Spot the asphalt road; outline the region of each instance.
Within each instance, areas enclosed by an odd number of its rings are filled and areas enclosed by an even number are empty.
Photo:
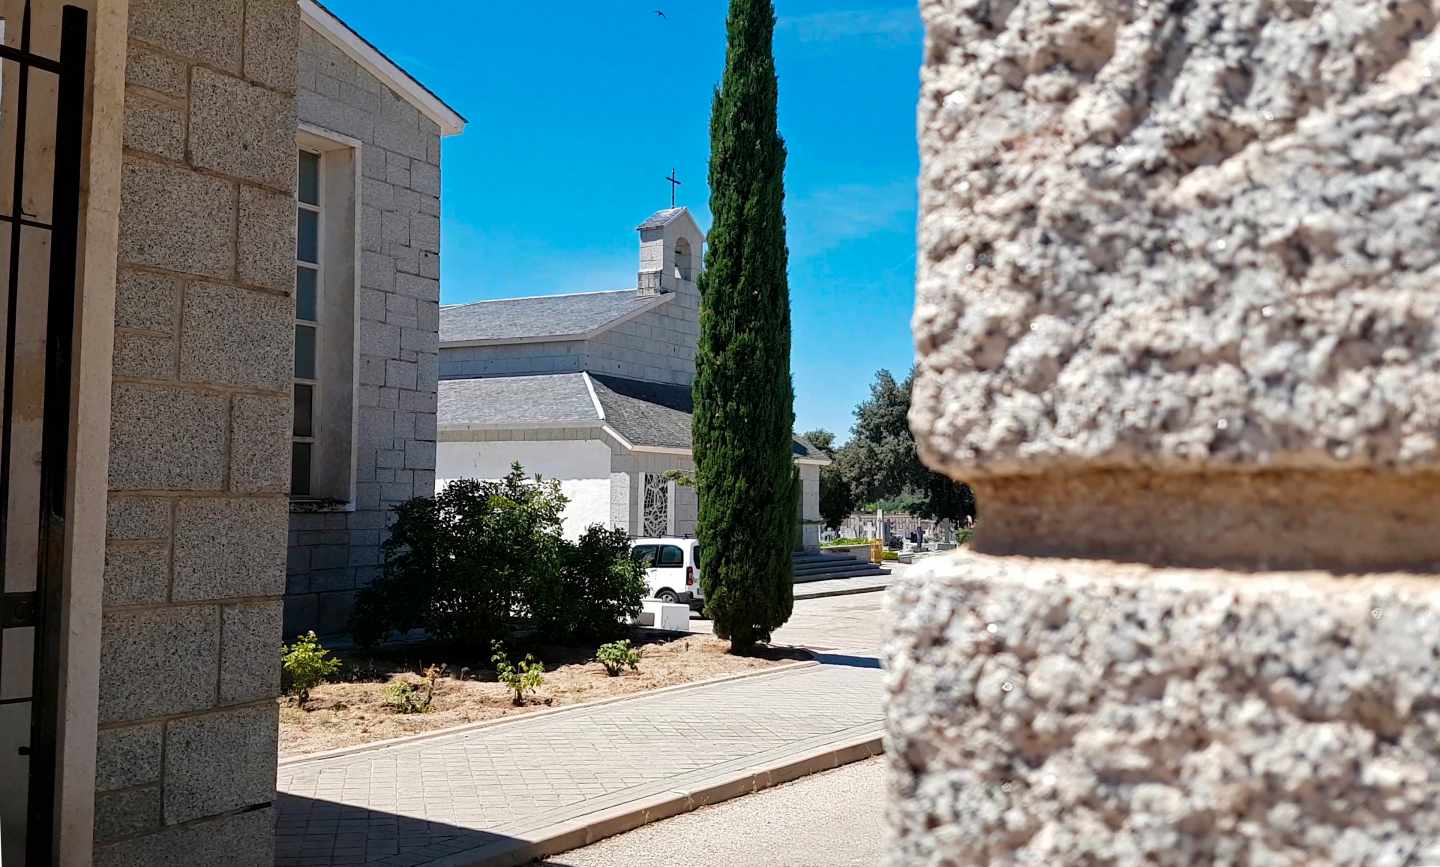
[[[883,758],[874,758],[653,824],[543,862],[542,867],[754,867],[872,867],[883,862],[885,783]]]

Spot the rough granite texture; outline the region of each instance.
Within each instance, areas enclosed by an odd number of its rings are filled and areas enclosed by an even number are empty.
[[[903,575],[888,598],[898,624],[886,652],[891,778],[890,819],[897,834],[892,865],[1350,865],[1440,864],[1440,586],[1402,575],[1338,581],[1322,574],[1274,573],[1237,579],[1230,573],[1169,570],[1091,561],[1004,559],[965,554],[919,565]]]
[[[969,479],[1136,466],[1215,469],[1385,467],[1408,472],[1440,465],[1440,244],[1440,46],[1433,32],[1440,4],[1429,0],[923,0],[928,37],[920,107],[922,170],[918,301],[914,322],[922,362],[911,421],[931,463]]]

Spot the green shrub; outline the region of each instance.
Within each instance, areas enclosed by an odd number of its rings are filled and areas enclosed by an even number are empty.
[[[310,690],[322,683],[340,668],[340,660],[330,657],[330,651],[322,646],[314,632],[310,631],[288,647],[282,644],[281,651],[282,670],[289,684],[288,692],[296,696],[299,707],[303,709],[308,701]]]
[[[445,673],[446,665],[431,665],[423,671],[424,682],[418,684],[405,678],[397,680],[385,686],[383,703],[403,714],[427,713],[431,709],[438,680]]]
[[[899,561],[899,553],[891,550],[885,550],[881,558],[885,561]]]
[[[544,666],[528,654],[517,666],[512,665],[504,651],[503,646],[499,641],[494,641],[492,660],[496,668],[497,679],[506,685],[513,694],[512,703],[517,706],[523,706],[525,692],[533,692],[543,684]]]
[[[527,477],[518,463],[506,478],[497,482],[456,480],[433,498],[416,498],[395,507],[396,520],[384,549],[384,572],[379,580],[359,593],[350,627],[358,644],[371,647],[394,633],[422,627],[435,639],[481,648],[520,625],[538,627],[550,640],[608,637],[638,612],[645,593],[644,571],[630,559],[626,533],[592,526],[576,544],[563,538],[561,516],[567,502],[556,482]]]
[[[631,671],[638,670],[638,664],[641,658],[641,653],[638,649],[632,648],[629,640],[622,640],[601,645],[596,651],[596,660],[601,663],[610,677],[619,677],[627,666]]]
[[[541,634],[553,640],[591,641],[613,638],[623,630],[625,622],[638,615],[647,592],[644,566],[630,557],[630,538],[624,530],[612,530],[596,525],[586,530],[577,543],[565,543],[557,559],[557,566],[551,574],[537,576],[531,584],[528,605],[533,624]]]
[[[406,679],[398,679],[385,686],[383,690],[383,703],[403,714],[419,713],[423,712],[421,708],[420,689],[414,682]]]
[[[827,543],[823,547],[846,546],[866,545],[870,544],[871,540],[856,538],[841,538]]]

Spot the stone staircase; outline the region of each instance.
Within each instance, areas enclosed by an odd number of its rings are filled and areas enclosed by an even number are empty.
[[[794,582],[798,583],[856,577],[883,576],[888,574],[885,570],[874,564],[858,560],[843,554],[826,553],[817,551],[805,551],[792,554]]]

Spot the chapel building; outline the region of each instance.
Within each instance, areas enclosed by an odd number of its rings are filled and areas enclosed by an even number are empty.
[[[636,287],[622,290],[504,299],[441,307],[436,490],[460,478],[498,479],[517,461],[529,472],[559,480],[569,503],[563,516],[566,535],[576,537],[593,523],[626,530],[634,537],[695,535],[698,507],[695,489],[666,477],[667,471],[694,472],[691,430],[700,302],[697,278],[702,266],[705,235],[688,209],[681,207],[659,211],[639,225],[640,251]],[[819,546],[819,469],[830,462],[823,452],[796,438],[793,451],[802,481],[800,548]]]

